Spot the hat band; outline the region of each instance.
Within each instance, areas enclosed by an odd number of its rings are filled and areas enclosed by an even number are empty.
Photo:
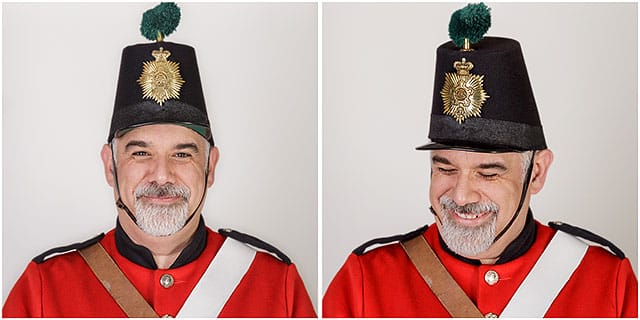
[[[124,107],[115,108],[113,116],[108,141],[110,142],[114,137],[116,132],[124,129],[136,127],[143,125],[159,123],[181,123],[190,125],[188,127],[194,130],[207,139],[213,144],[210,133],[210,125],[206,115],[198,108],[183,102],[173,100],[169,100],[161,106],[154,102],[146,101]],[[209,129],[206,133],[202,128]]]
[[[472,118],[465,120],[463,124],[457,123],[452,117],[448,116],[432,114],[431,119],[429,137],[433,142],[448,144],[452,143],[463,146],[472,146],[480,145],[489,147],[494,146],[497,148],[509,148],[517,150],[541,150],[547,148],[542,127],[508,121],[482,118]]]

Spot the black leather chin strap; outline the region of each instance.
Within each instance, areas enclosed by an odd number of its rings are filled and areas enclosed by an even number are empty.
[[[115,187],[117,194],[118,197],[115,203],[117,207],[125,211],[132,221],[137,225],[137,220],[133,214],[130,210],[123,202],[121,199],[121,194],[120,192],[118,179],[116,163],[115,158],[116,157],[115,153],[113,149],[113,143],[112,141],[109,145],[112,153],[112,161],[114,181]]]
[[[536,151],[534,150],[532,153],[529,165],[523,182],[523,186],[521,195],[518,206],[513,216],[508,223],[503,229],[494,239],[493,243],[497,242],[510,228],[513,224],[519,215],[525,200],[530,183],[530,179],[532,174],[532,170],[534,165],[534,159]]]

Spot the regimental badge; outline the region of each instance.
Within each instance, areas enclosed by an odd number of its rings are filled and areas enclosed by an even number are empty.
[[[445,73],[445,82],[441,94],[444,105],[444,113],[451,116],[460,124],[467,119],[472,116],[480,117],[481,109],[482,105],[489,97],[483,88],[483,76],[471,74],[470,71],[474,66],[474,64],[462,57],[462,61],[455,61],[453,66],[458,71],[455,73]]]
[[[143,63],[143,71],[140,77],[137,81],[142,88],[143,94],[143,98],[155,100],[161,106],[166,100],[173,99],[178,99],[180,94],[180,89],[185,82],[180,75],[179,63],[166,60],[171,55],[170,51],[164,50],[161,46],[159,50],[153,50],[151,54],[157,60],[153,61],[147,61]]]

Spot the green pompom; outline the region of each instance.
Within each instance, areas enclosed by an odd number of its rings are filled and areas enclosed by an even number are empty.
[[[456,46],[461,47],[464,45],[464,39],[468,38],[471,43],[475,43],[481,40],[491,25],[490,9],[483,3],[476,4],[470,4],[463,8],[456,11],[452,14],[449,26],[449,36]]]
[[[142,19],[140,30],[143,36],[148,39],[153,41],[154,40],[161,39],[170,34],[175,30],[179,23],[181,14],[180,9],[174,2],[164,2],[145,12]]]

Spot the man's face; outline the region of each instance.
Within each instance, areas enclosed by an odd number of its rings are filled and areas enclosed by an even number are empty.
[[[128,132],[121,137],[114,139],[114,152],[117,171],[117,179],[121,199],[131,210],[136,217],[138,226],[147,233],[154,236],[166,236],[171,235],[182,229],[187,219],[197,208],[207,187],[211,185],[213,179],[212,172],[217,158],[211,160],[207,141],[192,130],[178,125],[164,124],[141,126]],[[211,180],[205,185],[205,177],[209,173]],[[107,159],[105,167],[110,166]],[[115,186],[112,180],[110,185]]]
[[[503,230],[514,214],[518,206],[523,186],[523,156],[518,153],[506,153],[494,154],[447,150],[438,150],[431,153],[432,167],[430,194],[430,200],[439,218],[437,222],[440,233],[447,244],[454,252],[469,258],[495,258],[488,251],[492,245],[496,234]],[[521,214],[512,228],[503,237],[512,240],[521,230],[526,214]],[[491,250],[498,254],[503,250]],[[526,202],[523,211],[529,206]]]

